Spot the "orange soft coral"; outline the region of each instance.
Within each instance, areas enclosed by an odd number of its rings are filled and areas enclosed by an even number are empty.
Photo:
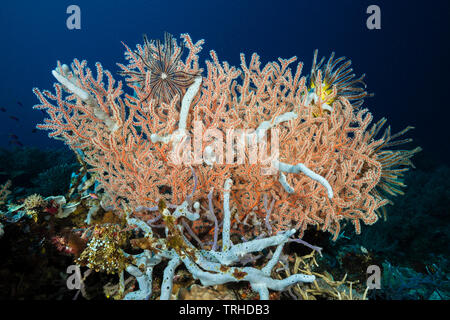
[[[143,62],[149,42],[133,51],[127,47],[128,65],[120,65],[129,87],[134,90],[134,95],[123,94],[121,82],[117,84],[110,73],[97,64],[97,78],[86,66],[86,62],[73,61],[71,73],[68,67],[59,65],[53,73],[70,80],[55,85],[56,94],[33,89],[42,103],[34,108],[47,110],[50,116],[39,128],[52,130],[51,136],[62,139],[73,149],[82,151],[85,160],[108,195],[110,204],[125,211],[132,212],[139,208],[139,216],[154,217],[158,201],[162,199],[173,205],[181,205],[185,200],[211,212],[192,224],[193,231],[203,237],[212,237],[215,224],[211,211],[221,220],[223,187],[226,179],[233,178],[231,197],[234,215],[232,222],[234,231],[247,238],[295,227],[302,233],[311,224],[333,233],[336,240],[343,221],[351,221],[360,233],[360,223],[373,224],[378,218],[376,211],[388,202],[380,190],[396,192],[403,167],[410,165],[409,159],[418,149],[410,151],[384,151],[385,147],[394,146],[397,135],[391,136],[390,131],[381,137],[376,136],[383,122],[371,126],[372,116],[366,109],[359,108],[366,94],[359,90],[356,105],[351,104],[342,90],[327,82],[327,66],[315,65],[310,82],[301,76],[302,64],[298,63],[294,70],[290,66],[297,58],[284,59],[261,66],[258,55],[253,54],[249,63],[242,54],[239,68],[220,62],[216,53],[211,51],[211,61],[206,61],[206,72],[201,79],[201,87],[190,90],[195,80],[189,79],[190,88],[174,89],[162,97],[148,99],[151,73]],[[241,162],[227,159],[222,145],[213,144],[219,139],[226,143],[229,130],[253,130],[259,128],[265,138],[247,135],[242,141],[265,142],[265,161],[252,161],[252,153],[246,149]],[[182,37],[189,52],[185,60],[181,59],[181,49],[173,41],[173,53],[177,58],[176,65],[171,66],[173,72],[199,76],[198,54],[204,41],[194,43],[186,33]],[[268,170],[275,159],[290,165],[302,164],[309,170],[327,181],[332,190],[332,198],[322,184],[302,173],[281,173]],[[180,162],[173,162],[173,154],[189,150],[191,144],[202,159]],[[108,81],[107,85],[102,81],[105,74]],[[48,100],[57,101],[55,106]]]

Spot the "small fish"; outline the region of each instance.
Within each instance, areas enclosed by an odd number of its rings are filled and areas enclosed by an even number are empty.
[[[36,133],[37,131],[37,129],[35,127],[33,130],[32,128],[32,133]]]
[[[18,136],[14,134],[9,134],[10,138],[14,140],[18,140]]]
[[[16,140],[13,140],[9,141],[9,144],[13,144],[17,145],[21,147],[23,147],[23,145],[20,141]]]
[[[0,107],[0,111],[5,112],[7,111],[6,108],[2,107]]]
[[[93,199],[94,199],[98,200],[100,198],[94,193],[89,193],[89,196]]]
[[[23,106],[22,102],[18,101],[17,104],[22,107],[23,107]]]
[[[9,116],[10,119],[17,121],[19,121],[19,118],[18,118],[14,116]]]

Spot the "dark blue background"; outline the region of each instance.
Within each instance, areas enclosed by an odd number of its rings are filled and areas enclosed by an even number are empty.
[[[7,113],[0,112],[0,146],[8,146],[8,135],[14,132],[25,145],[61,145],[60,142],[48,139],[45,132],[32,133],[33,127],[43,119],[41,112],[30,109],[38,101],[30,90],[34,87],[51,90],[54,80],[50,72],[59,60],[69,64],[73,58],[86,59],[91,67],[99,60],[107,70],[117,71],[116,62],[124,62],[122,40],[133,48],[142,41],[142,34],[147,33],[150,38],[162,38],[164,30],[174,34],[189,33],[194,40],[206,39],[202,59],[212,49],[216,50],[220,59],[239,66],[239,53],[258,52],[263,62],[273,61],[280,57],[287,58],[295,55],[305,62],[305,70],[309,72],[314,48],[318,48],[320,54],[328,56],[334,50],[338,56],[345,56],[352,59],[354,68],[358,74],[366,73],[369,90],[377,95],[365,102],[377,120],[385,115],[395,132],[409,125],[415,126],[416,130],[410,134],[425,151],[440,161],[446,162],[449,154],[449,56],[449,38],[450,0],[413,1],[313,0],[241,1],[179,1],[80,1],[67,1],[14,1],[0,5],[0,98],[0,106],[8,109]],[[368,30],[366,26],[366,8],[371,4],[380,5],[382,14],[382,30]],[[66,25],[66,9],[72,3],[81,7],[82,30],[67,30]],[[10,119],[9,115],[20,117],[20,123]],[[16,101],[24,103],[22,108]]]

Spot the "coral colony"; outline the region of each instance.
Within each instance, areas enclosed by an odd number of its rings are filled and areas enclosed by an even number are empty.
[[[128,64],[118,64],[124,82],[117,80],[97,62],[95,72],[88,68],[86,61],[74,60],[71,66],[59,63],[52,73],[58,82],[54,84],[54,93],[46,90],[32,89],[41,102],[33,108],[46,111],[49,117],[37,128],[51,131],[48,136],[64,141],[77,155],[83,167],[79,175],[73,174],[74,187],[82,197],[55,197],[39,201],[53,201],[60,217],[72,216],[84,199],[92,202],[79,230],[85,244],[75,262],[98,272],[119,274],[118,298],[127,299],[148,299],[152,297],[154,268],[164,262],[160,299],[170,299],[178,266],[182,266],[205,287],[244,281],[262,299],[269,299],[269,290],[284,291],[294,284],[314,282],[317,277],[310,273],[295,273],[281,279],[273,269],[284,255],[283,248],[290,241],[299,242],[316,251],[321,249],[301,239],[308,227],[330,232],[334,241],[340,236],[342,227],[350,223],[359,234],[361,223],[372,224],[381,216],[390,196],[402,194],[402,175],[412,164],[409,159],[421,149],[403,150],[392,148],[410,141],[396,139],[411,128],[392,135],[389,126],[381,133],[386,119],[372,123],[372,114],[361,106],[368,95],[362,76],[357,78],[350,67],[351,62],[343,57],[318,60],[315,51],[311,73],[306,77],[301,75],[303,64],[294,57],[262,65],[256,53],[249,60],[241,53],[239,68],[220,61],[215,51],[210,51],[210,60],[205,61],[206,70],[200,69],[199,56],[204,41],[193,42],[188,34],[182,34],[180,43],[167,33],[162,41],[145,39],[134,51],[125,45]],[[138,281],[135,287],[126,290],[125,277],[128,273]],[[71,246],[58,239],[60,245],[70,251]],[[8,215],[18,214],[18,208],[12,208]],[[97,219],[100,211],[109,218]]]

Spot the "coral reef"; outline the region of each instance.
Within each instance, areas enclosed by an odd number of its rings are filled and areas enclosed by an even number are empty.
[[[126,222],[125,233],[131,228],[130,243],[143,252],[130,254],[120,248],[122,226],[96,226],[89,233],[88,245],[78,261],[95,269],[120,273],[119,293],[126,299],[149,299],[152,294],[153,268],[168,258],[161,286],[161,299],[170,299],[176,268],[181,264],[204,285],[217,285],[232,282],[247,281],[260,298],[269,299],[269,289],[281,291],[298,282],[314,282],[315,275],[298,273],[278,281],[270,275],[286,243],[297,233],[297,241],[315,248],[301,239],[306,229],[313,226],[332,233],[334,241],[339,238],[341,226],[351,222],[359,234],[362,223],[372,224],[378,220],[380,209],[390,201],[382,193],[401,194],[403,172],[411,165],[410,159],[420,148],[407,151],[391,149],[411,141],[397,139],[411,128],[392,135],[389,127],[379,136],[386,120],[382,119],[373,125],[369,110],[360,108],[367,94],[361,77],[356,79],[345,58],[334,59],[334,53],[325,65],[315,54],[309,82],[301,76],[302,62],[297,65],[295,72],[289,67],[297,58],[284,59],[261,66],[258,55],[253,54],[248,64],[242,53],[240,69],[220,62],[215,51],[210,51],[211,61],[206,61],[206,77],[201,75],[198,54],[202,48],[203,40],[194,43],[186,33],[182,35],[183,44],[179,44],[167,33],[164,43],[145,40],[135,51],[126,46],[127,65],[118,64],[133,95],[125,93],[121,84],[97,62],[96,78],[85,61],[74,60],[71,68],[60,63],[52,73],[59,83],[55,85],[55,93],[33,89],[41,103],[33,108],[45,110],[51,116],[37,128],[50,130],[49,136],[60,139],[77,152],[97,183],[94,192],[103,189],[100,205],[106,211],[111,210]],[[244,266],[248,259],[255,260],[255,254],[273,246],[277,247],[272,256],[261,269]],[[140,289],[125,294],[124,270],[136,278]],[[85,222],[89,223],[97,208],[89,212]],[[181,58],[185,46],[189,51],[185,60]],[[237,244],[231,236],[240,238],[243,243]],[[223,234],[219,240],[220,225]]]
[[[59,62],[52,73],[58,82],[54,86],[55,91],[32,89],[41,102],[33,108],[43,110],[50,116],[38,128],[50,131],[49,136],[63,141],[74,151],[80,166],[78,173],[72,173],[70,189],[63,195],[46,197],[33,193],[17,204],[9,203],[0,216],[9,223],[30,223],[41,228],[53,247],[63,254],[73,256],[76,265],[87,268],[79,294],[86,298],[92,297],[87,284],[92,277],[91,272],[115,276],[117,280],[106,283],[102,290],[106,296],[116,299],[194,298],[201,292],[210,297],[277,299],[288,296],[298,299],[365,299],[368,294],[361,281],[357,282],[337,281],[323,270],[316,270],[315,252],[322,253],[322,248],[305,240],[305,236],[310,229],[330,233],[333,241],[341,240],[345,228],[351,224],[358,235],[363,224],[372,225],[384,214],[383,207],[392,201],[390,197],[403,193],[403,175],[412,165],[410,160],[420,149],[405,150],[396,148],[412,139],[398,140],[411,126],[393,135],[384,118],[372,124],[372,114],[361,106],[368,96],[363,79],[352,74],[351,61],[342,58],[317,61],[316,51],[310,75],[302,76],[303,63],[290,67],[298,58],[283,59],[263,65],[255,53],[248,62],[242,53],[240,68],[219,61],[216,51],[211,51],[205,70],[200,69],[199,55],[204,41],[193,42],[189,35],[183,33],[181,44],[167,33],[164,42],[145,39],[134,51],[125,45],[128,64],[119,64],[126,88],[97,62],[95,75],[87,66],[87,62],[75,59],[70,67]],[[54,180],[58,174],[66,174],[76,168],[62,163],[59,167],[47,168],[32,181],[44,186],[45,179]],[[335,258],[343,265],[358,259],[361,268],[371,261],[372,256],[349,253]],[[313,251],[312,255],[301,257],[284,253],[295,243]],[[188,278],[181,286],[179,279],[183,273]],[[44,189],[54,192],[49,184]]]
[[[0,148],[0,183],[4,183],[6,180],[10,180],[15,189],[14,195],[19,198],[25,196],[35,193],[45,196],[65,193],[70,183],[70,173],[77,170],[78,164],[75,155],[70,150],[62,149],[41,149],[33,147],[25,147],[21,148],[16,148],[11,150]]]

